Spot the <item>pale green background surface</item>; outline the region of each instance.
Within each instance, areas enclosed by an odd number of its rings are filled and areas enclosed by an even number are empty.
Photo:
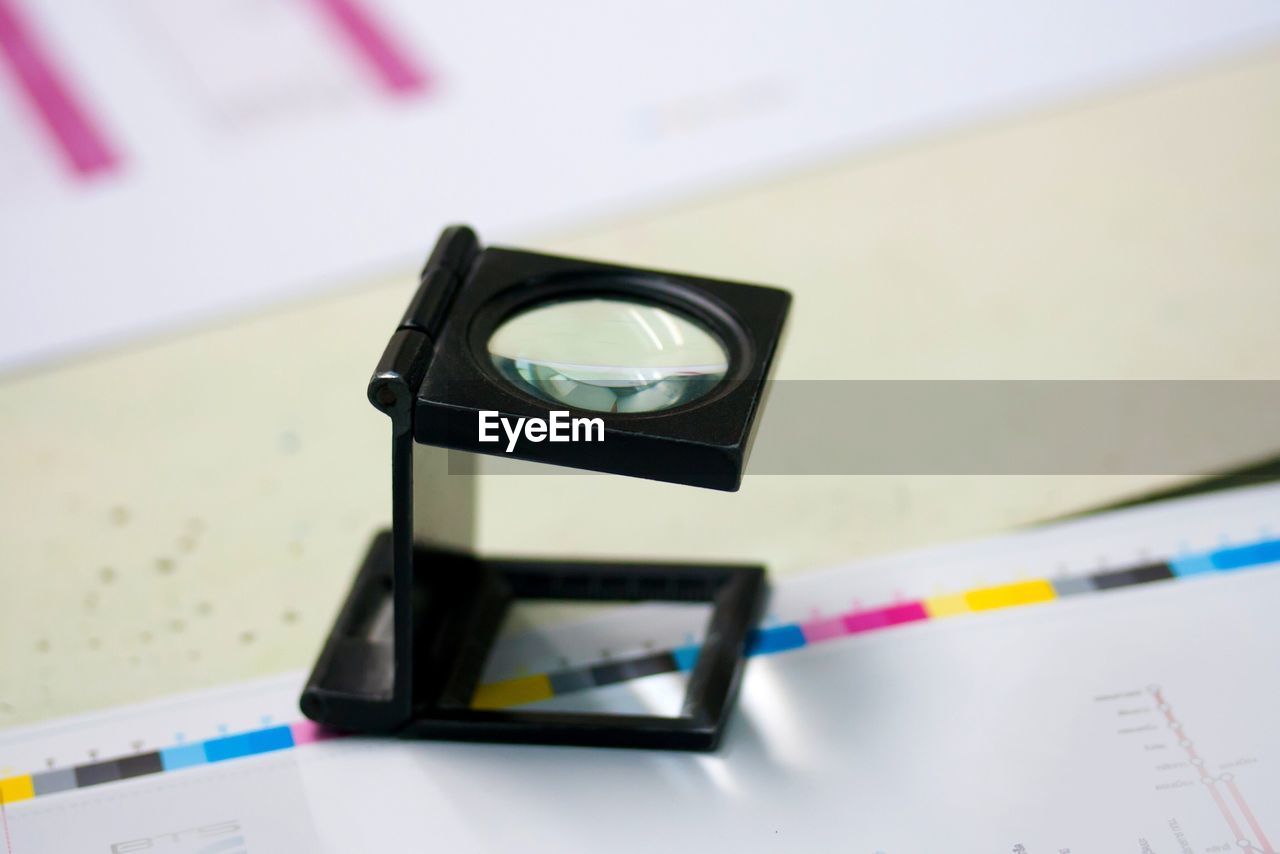
[[[780,378],[1277,378],[1280,364],[1280,52],[1273,51],[1116,94],[837,163],[790,179],[575,234],[532,241],[532,248],[785,286],[797,295]],[[371,534],[389,520],[387,424],[363,399],[367,378],[413,287],[413,270],[359,290],[0,382],[0,727],[310,665]],[[752,477],[732,496],[615,477],[492,477],[481,484],[480,544],[489,551],[755,560],[782,576],[866,554],[998,530],[1136,493],[1162,481],[1152,477]]]

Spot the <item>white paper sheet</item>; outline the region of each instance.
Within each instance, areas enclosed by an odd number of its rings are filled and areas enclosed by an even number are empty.
[[[1054,6],[1008,2],[787,5],[651,3],[629,9],[577,1],[501,7],[386,0],[201,0],[179,4],[154,0],[0,0],[0,140],[0,220],[0,369],[351,282],[350,278],[418,264],[442,223],[467,220],[496,240],[648,205],[921,132],[1114,85],[1273,39],[1280,25],[1280,7],[1262,0],[1213,3],[1097,0]]]
[[[1066,591],[1070,580],[1171,561],[1185,574],[1172,579],[1059,597],[1053,601],[924,620],[752,658],[727,742],[712,755],[342,739],[313,743],[28,798],[2,811],[12,852],[153,851],[796,850],[805,847],[856,852],[1271,852],[1280,836],[1280,696],[1272,678],[1280,634],[1280,552],[1272,545],[1280,528],[1280,487],[1263,487],[1127,511],[991,540],[863,562],[787,583],[774,596],[772,626],[904,600],[1046,578]],[[0,767],[28,771],[64,767],[276,727],[295,720],[300,674],[0,734]],[[571,625],[542,633],[558,657],[589,661],[603,641],[619,648],[680,643],[686,627],[649,609],[597,621],[589,635]],[[597,690],[597,703],[622,710],[672,677],[662,674]],[[1212,571],[1204,554],[1252,554],[1248,567]],[[544,648],[526,662],[530,672],[546,666]]]

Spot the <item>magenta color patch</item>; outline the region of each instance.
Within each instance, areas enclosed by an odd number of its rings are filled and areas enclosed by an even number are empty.
[[[836,617],[807,622],[800,625],[806,642],[810,644],[845,636],[846,632],[842,618]]]
[[[302,720],[289,725],[295,746],[317,742],[339,737],[340,733],[325,728],[311,720]]]

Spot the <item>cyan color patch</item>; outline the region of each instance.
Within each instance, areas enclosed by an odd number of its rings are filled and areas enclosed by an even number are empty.
[[[1216,572],[1216,568],[1208,555],[1191,555],[1170,560],[1169,565],[1175,576],[1179,578],[1200,574]]]
[[[207,762],[203,746],[198,744],[173,747],[160,751],[160,758],[165,772],[203,764]]]
[[[209,762],[217,762],[235,758],[290,748],[294,746],[291,730],[286,726],[280,726],[207,741],[203,745],[205,756]]]
[[[1212,553],[1209,557],[1214,567],[1221,570],[1230,570],[1266,564],[1280,561],[1280,540],[1271,540],[1250,545],[1220,550]]]
[[[701,646],[695,645],[689,645],[672,650],[671,654],[675,661],[680,671],[691,671],[696,664]]]
[[[750,656],[774,653],[799,648],[807,644],[801,627],[796,623],[771,628],[756,630],[748,640],[746,654]]]

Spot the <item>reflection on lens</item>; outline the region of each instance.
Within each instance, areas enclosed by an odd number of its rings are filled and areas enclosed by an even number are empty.
[[[510,382],[545,399],[579,409],[606,412],[651,412],[671,408],[702,397],[719,383],[728,369],[727,353],[717,339],[695,322],[657,305],[617,298],[585,298],[541,305],[510,318],[494,332],[487,345],[493,364]]]

